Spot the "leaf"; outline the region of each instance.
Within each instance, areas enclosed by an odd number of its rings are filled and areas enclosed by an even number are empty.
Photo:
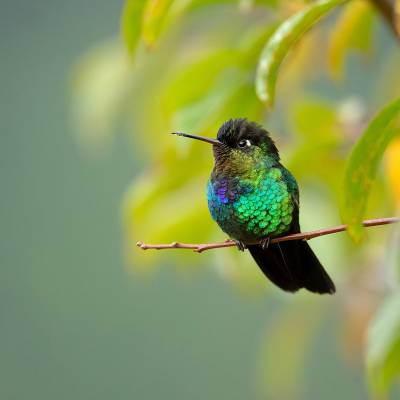
[[[224,105],[236,92],[242,85],[245,79],[245,75],[240,70],[226,70],[225,73],[221,74],[216,81],[215,85],[209,90],[205,94],[201,100],[193,103],[186,107],[181,109],[174,114],[173,124],[179,130],[190,132],[190,131],[199,132],[208,127],[203,126],[207,123],[211,124],[217,120]]]
[[[345,3],[346,0],[320,0],[307,7],[289,18],[281,24],[264,47],[259,60],[256,76],[256,91],[259,98],[268,105],[272,105],[274,101],[276,81],[279,68],[283,60],[290,49],[305,32],[309,29],[322,17],[327,14],[330,10],[339,5]]]
[[[318,332],[318,328],[324,318],[322,303],[302,302],[297,301],[287,305],[286,309],[280,310],[266,332],[263,339],[263,347],[260,352],[259,370],[262,398],[269,399],[296,399],[303,398],[302,393],[304,389],[305,373],[307,370],[307,358],[313,346]],[[307,323],[304,323],[306,314],[308,316]],[[275,396],[279,393],[278,397]]]
[[[372,390],[378,393],[382,393],[388,390],[390,384],[396,376],[400,375],[400,293],[395,293],[386,300],[381,308],[377,313],[368,330],[366,359],[368,379]]]
[[[349,3],[344,8],[338,20],[332,29],[328,50],[328,61],[331,74],[334,78],[339,78],[342,71],[344,60],[347,52],[352,48],[356,48],[362,50],[367,50],[371,41],[373,21],[373,9],[370,2],[363,0],[358,0]]]
[[[130,61],[123,47],[117,42],[111,41],[105,43],[82,57],[75,69],[73,76],[73,114],[80,136],[83,145],[88,148],[92,148],[97,145],[103,144],[113,131],[119,119],[124,112],[130,92],[132,70]]]
[[[306,140],[314,143],[319,142],[324,142],[329,141],[338,137],[338,131],[339,131],[336,112],[332,106],[321,98],[305,98],[295,104],[293,108],[293,114],[292,118],[294,126],[293,130],[301,134]]]
[[[122,14],[121,23],[121,28],[122,34],[130,54],[134,54],[141,37],[149,48],[153,47],[156,42],[164,31],[175,22],[180,17],[193,5],[200,5],[204,2],[197,0],[126,0],[125,6]]]
[[[400,211],[400,138],[393,140],[393,141],[388,148],[386,153],[385,164],[390,187],[393,193],[396,204]]]
[[[226,50],[217,49],[219,50],[207,53],[200,58],[184,66],[177,70],[175,75],[170,78],[165,87],[162,94],[166,110],[170,113],[174,112],[196,101],[201,101],[213,87],[218,77],[225,68],[235,64],[235,59],[239,59],[238,52],[230,49]]]
[[[140,40],[142,27],[142,16],[147,0],[126,0],[124,8],[122,13],[121,20],[121,32],[129,52],[132,56],[135,52],[137,47]]]
[[[141,34],[144,41],[149,48],[152,48],[163,33],[170,27],[175,24],[178,19],[186,12],[196,7],[201,7],[210,3],[213,3],[208,0],[147,0],[143,13],[142,20],[142,30]],[[219,0],[218,3],[227,3],[234,2],[234,0]]]
[[[336,111],[333,105],[319,97],[300,97],[290,111],[289,118],[291,125],[290,131],[295,132],[301,141],[297,141],[288,164],[289,169],[295,171],[297,179],[314,179],[319,181],[331,191],[336,194],[341,190],[337,177],[343,171],[344,159],[342,150],[342,144],[343,138]],[[316,164],[321,167],[315,168]]]
[[[390,141],[399,132],[394,129],[390,129],[389,125],[400,112],[400,98],[394,101],[380,111],[371,122],[363,134],[354,147],[347,164],[344,179],[344,195],[342,203],[342,218],[344,223],[348,225],[348,232],[354,240],[358,241],[362,238],[363,232],[361,223],[365,211],[368,195],[373,182],[378,164],[381,159],[386,148]]]
[[[145,7],[143,15],[142,24],[142,36],[144,41],[148,47],[153,47],[156,41],[164,29],[165,29],[166,21],[168,18],[168,12],[171,6],[174,2],[174,0],[148,0]]]

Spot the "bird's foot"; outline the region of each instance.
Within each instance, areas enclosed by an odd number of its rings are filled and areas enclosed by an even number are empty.
[[[233,239],[232,239],[235,243],[239,251],[244,251],[247,247],[245,243],[239,240]]]
[[[270,242],[270,237],[268,237],[266,238],[262,240],[261,240],[260,244],[263,250],[264,250],[268,249]]]

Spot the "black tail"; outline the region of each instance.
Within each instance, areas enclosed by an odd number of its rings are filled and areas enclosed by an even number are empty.
[[[271,244],[264,251],[260,245],[254,245],[248,246],[249,251],[258,265],[266,276],[279,287],[286,291],[294,292],[302,288],[304,288],[312,292],[321,294],[328,293],[333,294],[336,290],[334,284],[313,252],[306,241],[285,241],[278,243]]]

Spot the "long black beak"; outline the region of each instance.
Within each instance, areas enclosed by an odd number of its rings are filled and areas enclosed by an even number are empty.
[[[171,133],[180,136],[186,137],[198,140],[209,143],[215,145],[220,145],[223,143],[219,141],[219,140],[201,136],[194,135],[178,132],[175,132]]]

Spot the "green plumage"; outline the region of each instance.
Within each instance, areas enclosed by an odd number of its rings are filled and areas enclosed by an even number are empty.
[[[289,229],[292,218],[293,206],[289,192],[286,184],[282,179],[282,172],[275,168],[270,170],[254,185],[254,189],[248,194],[242,194],[233,205],[236,215],[242,223],[246,225],[246,230],[253,233],[259,237],[264,238],[272,234],[277,235],[285,232]]]
[[[258,169],[253,169],[253,176],[248,178],[240,177],[229,179],[215,172],[210,181],[208,189],[208,200],[210,212],[215,220],[228,235],[242,241],[252,241],[272,236],[276,236],[289,231],[293,219],[294,203],[296,199],[296,193],[295,180],[289,185],[285,178],[291,179],[288,171],[282,172],[280,168],[267,168],[261,163]],[[218,174],[219,179],[212,179]]]

